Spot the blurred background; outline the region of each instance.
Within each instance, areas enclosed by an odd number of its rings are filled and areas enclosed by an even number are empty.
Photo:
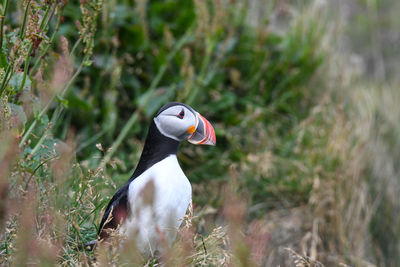
[[[165,260],[169,265],[180,264],[210,266],[234,265],[247,266],[397,266],[400,261],[400,92],[398,74],[400,70],[400,2],[393,0],[275,0],[177,0],[173,1],[131,0],[29,0],[21,1],[1,0],[0,58],[0,265],[22,264],[61,265],[93,265],[93,253],[77,249],[84,243],[94,239],[103,210],[114,193],[131,175],[139,159],[150,122],[156,111],[168,101],[186,102],[207,118],[215,126],[217,147],[197,147],[183,142],[178,156],[181,166],[193,186],[193,213],[184,224],[191,229],[190,250],[177,247],[172,253],[177,262]],[[107,265],[121,265],[129,259],[129,253],[115,251],[97,256],[98,261]],[[152,262],[136,261],[137,265],[155,266]],[[187,244],[183,233],[176,243]]]

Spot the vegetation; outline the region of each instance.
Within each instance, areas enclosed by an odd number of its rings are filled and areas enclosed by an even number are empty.
[[[265,1],[179,0],[173,1],[33,0],[17,1],[3,0],[1,5],[0,58],[0,265],[135,265],[156,266],[161,262],[173,266],[180,264],[210,266],[234,265],[243,266],[318,266],[322,265],[395,266],[400,260],[400,206],[397,199],[399,189],[399,91],[395,75],[399,65],[386,51],[399,52],[378,37],[383,33],[390,33],[399,26],[395,18],[400,7],[395,1],[360,1],[349,7],[350,18],[337,11],[336,4],[310,1],[289,3]],[[171,100],[189,104],[209,119],[216,129],[217,145],[214,149],[181,144],[179,160],[193,187],[193,207],[189,210],[174,246],[163,253],[159,261],[143,259],[130,247],[119,249],[117,238],[112,249],[101,247],[95,252],[81,250],[82,244],[95,238],[101,215],[111,196],[129,178],[140,156],[149,123],[159,107]]]

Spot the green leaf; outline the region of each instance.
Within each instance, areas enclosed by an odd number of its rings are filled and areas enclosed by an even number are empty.
[[[25,125],[27,121],[27,117],[22,107],[18,105],[12,103],[8,103],[8,106],[11,111],[12,116],[16,116],[19,120],[19,122],[23,125],[21,126],[25,126]]]
[[[0,68],[4,68],[4,69],[8,66],[8,62],[7,57],[2,50],[1,52],[0,50]]]
[[[9,83],[9,85],[15,88],[15,90],[17,90],[19,89],[23,79],[24,73],[22,72],[16,72],[12,77]],[[31,80],[30,80],[28,75],[27,74],[25,81],[24,88],[22,89],[30,89],[31,85]]]
[[[67,108],[68,106],[68,100],[58,95],[56,95],[56,99],[57,103],[58,103],[62,105]]]
[[[38,118],[39,115],[42,109],[42,108],[39,98],[35,97],[33,97],[32,100],[32,106],[33,116],[36,118]]]

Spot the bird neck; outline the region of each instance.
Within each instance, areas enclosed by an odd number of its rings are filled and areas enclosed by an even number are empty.
[[[130,180],[131,181],[140,175],[145,171],[155,164],[159,162],[167,157],[171,155],[177,155],[178,149],[180,142],[168,137],[164,136],[158,129],[153,119],[151,123],[142,153],[138,164]]]

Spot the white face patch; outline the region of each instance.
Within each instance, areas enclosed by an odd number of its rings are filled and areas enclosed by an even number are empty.
[[[168,108],[161,112],[158,116],[153,119],[158,129],[163,135],[178,141],[186,140],[191,134],[187,130],[192,126],[196,127],[196,117],[194,113],[186,107],[181,105],[176,105]]]

